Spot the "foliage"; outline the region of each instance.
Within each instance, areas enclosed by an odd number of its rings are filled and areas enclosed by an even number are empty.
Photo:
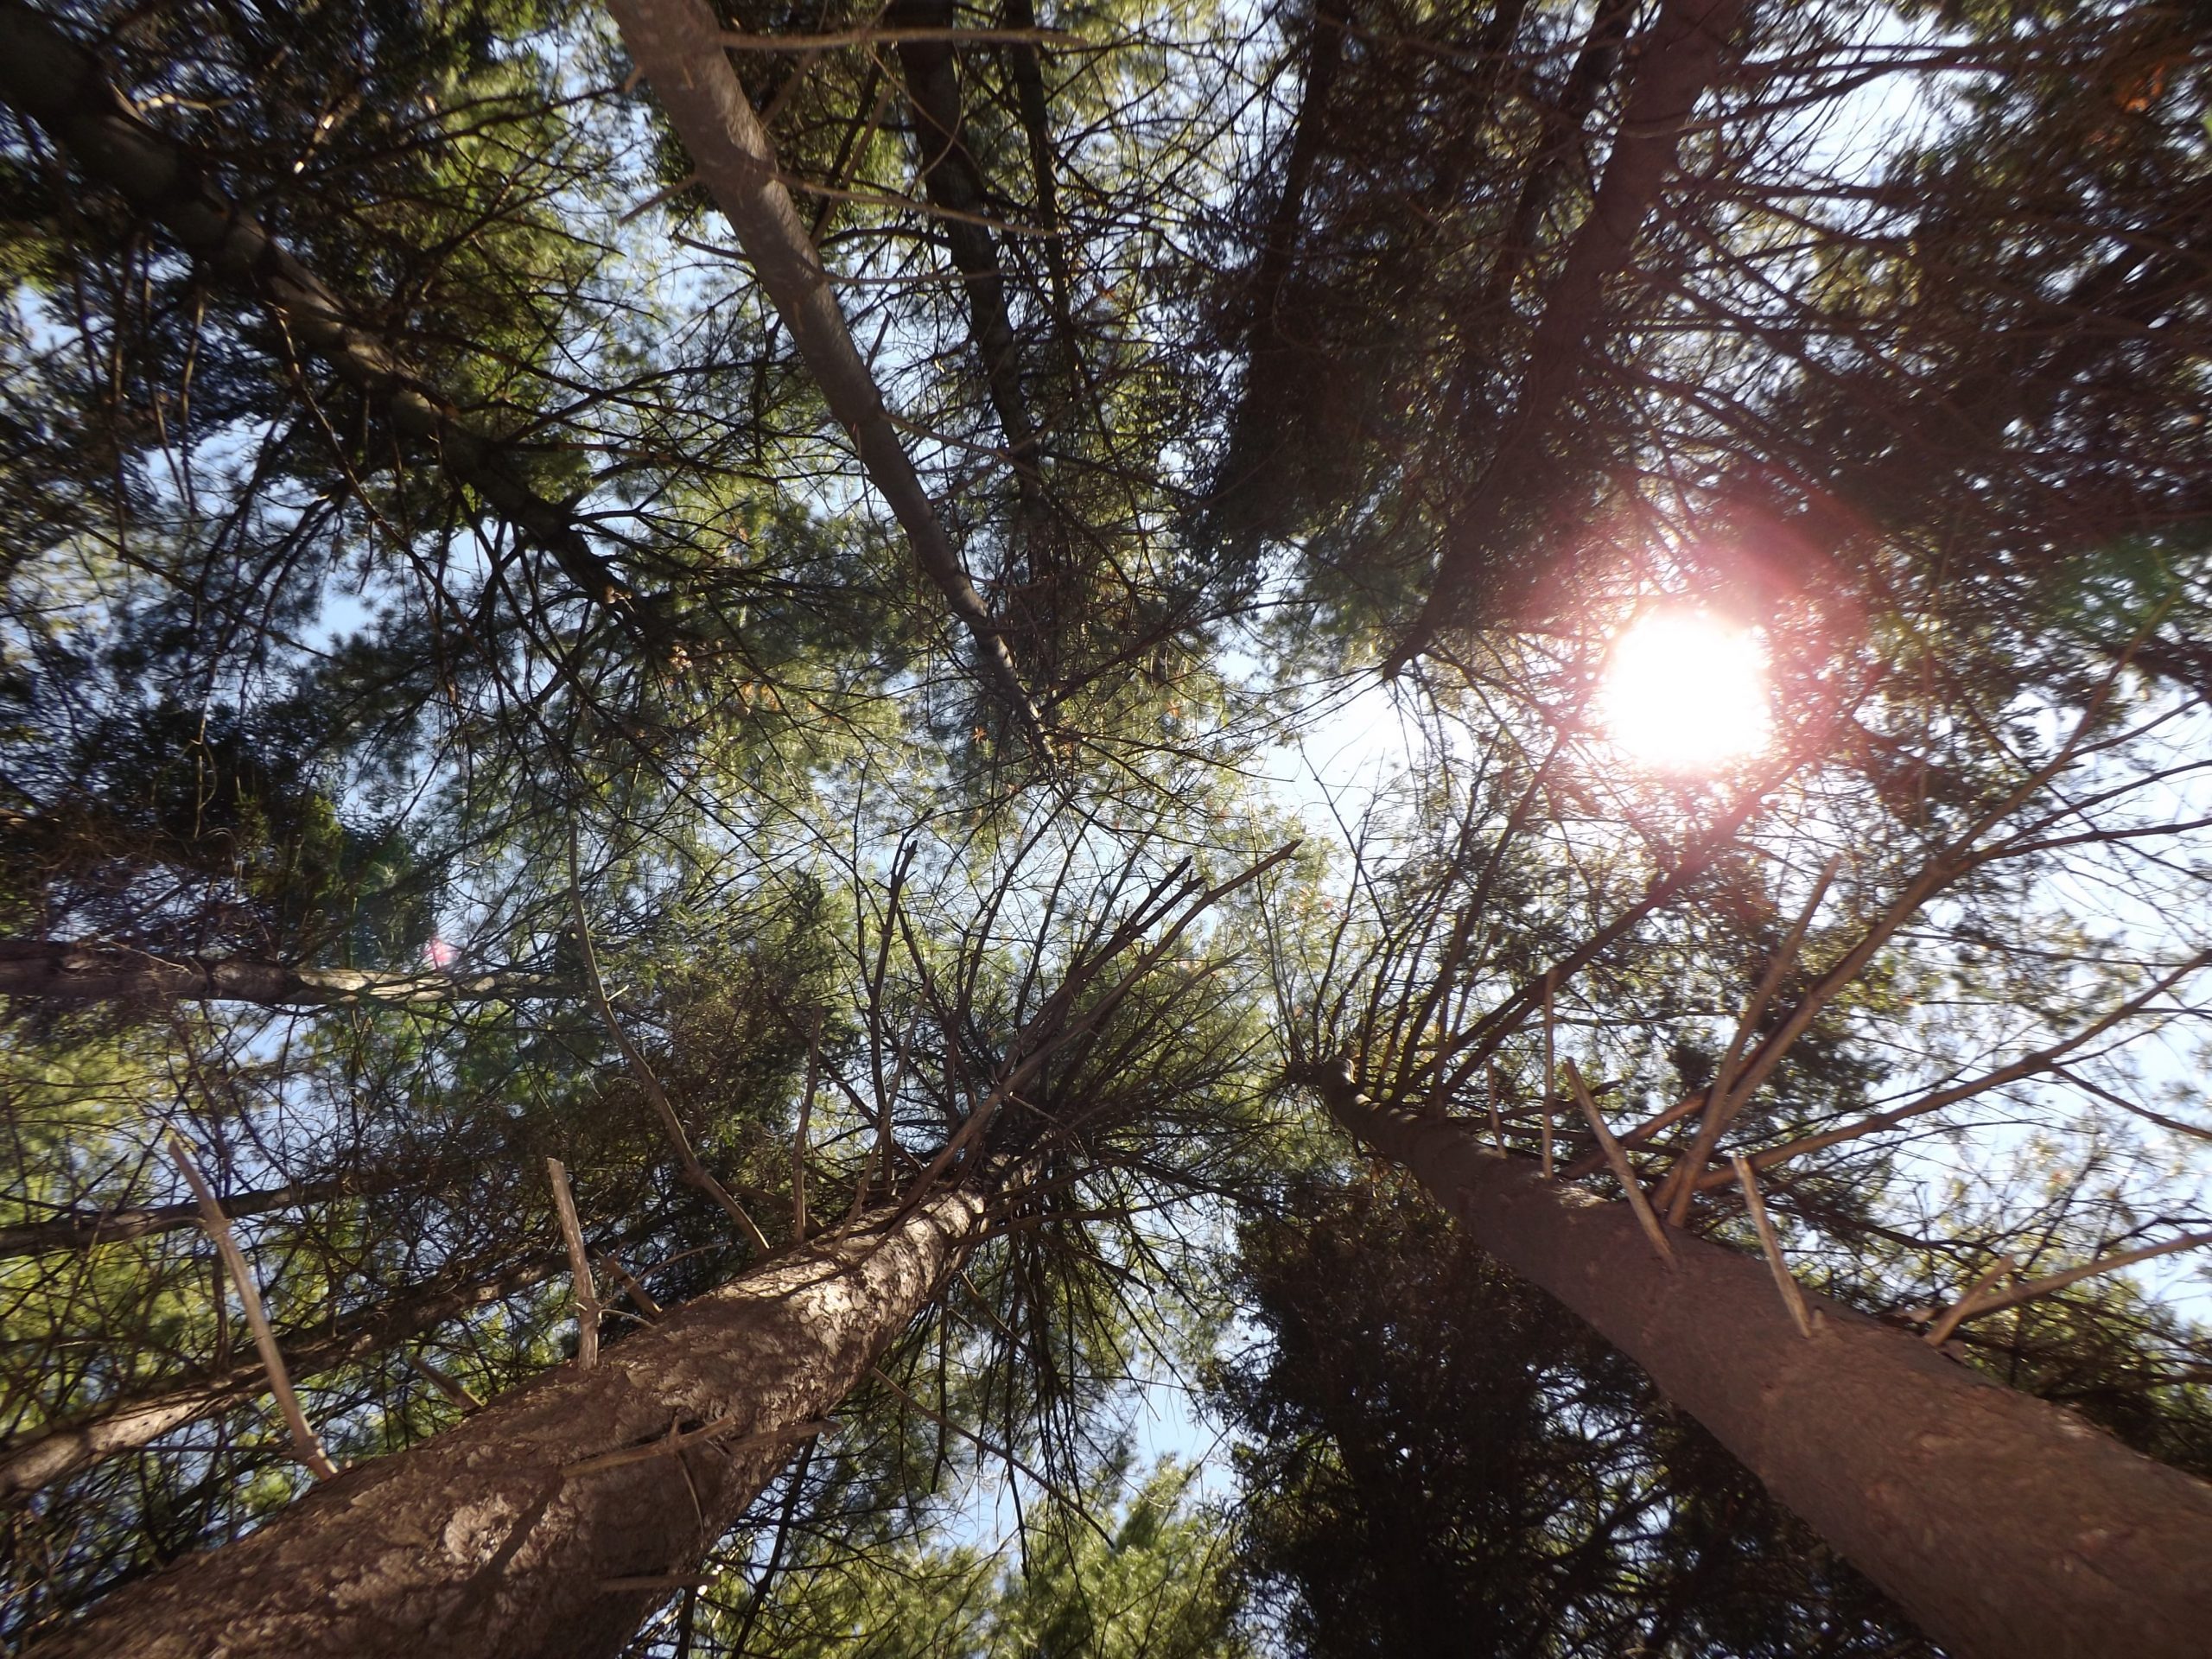
[[[1585,1325],[1453,1236],[1438,1213],[1411,1194],[1313,1185],[1296,1194],[1296,1217],[1255,1214],[1243,1225],[1237,1287],[1251,1322],[1251,1345],[1223,1361],[1211,1389],[1228,1422],[1241,1433],[1239,1561],[1262,1611],[1297,1654],[1699,1655],[1859,1655],[1931,1652],[1892,1606],[1764,1493],[1757,1480]]]

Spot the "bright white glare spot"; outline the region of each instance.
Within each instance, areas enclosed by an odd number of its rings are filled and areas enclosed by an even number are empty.
[[[1599,712],[1611,740],[1634,760],[1657,772],[1701,772],[1763,747],[1770,732],[1770,711],[1764,652],[1752,636],[1700,613],[1663,609],[1642,617],[1616,640],[1599,697]]]

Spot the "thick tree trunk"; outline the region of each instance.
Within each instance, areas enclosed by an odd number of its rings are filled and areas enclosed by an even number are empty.
[[[390,971],[316,968],[257,957],[161,957],[125,946],[92,942],[60,943],[35,940],[0,940],[0,996],[36,996],[71,1000],[226,1001],[276,1007],[305,1007],[353,1003],[429,1005],[477,1001],[509,1001],[575,995],[575,988],[547,976],[511,971],[457,976],[435,970]]]
[[[851,338],[824,269],[782,181],[771,143],[727,57],[720,22],[704,0],[608,0],[625,44],[694,160],[699,179],[721,209],[835,417],[851,436],[864,469],[902,528],[917,563],[973,639],[985,679],[1016,716],[1040,756],[1046,752],[1042,726],[993,618],[963,565],[900,441],[872,373]]]
[[[1371,1104],[1338,1068],[1307,1078],[1343,1128],[1414,1174],[1500,1264],[1548,1291],[1632,1358],[1809,1524],[1961,1659],[2072,1659],[2122,1654],[2132,1659],[2199,1659],[2212,1643],[2212,1486],[2137,1454],[2064,1410],[1989,1382],[1913,1338],[1815,1294],[1815,1334],[1799,1335],[1762,1262],[1683,1234],[1671,1236],[1677,1265],[1667,1268],[1643,1237],[1629,1208],[1541,1179],[1528,1163],[1484,1149],[1464,1125]]]
[[[257,1532],[123,1592],[42,1653],[159,1659],[396,1656],[613,1656],[677,1581],[696,1573],[705,1552],[937,1291],[977,1239],[984,1205],[969,1190],[953,1187],[905,1212],[878,1211],[863,1229],[820,1241],[689,1304],[608,1351],[593,1370],[568,1364],[505,1396],[434,1440],[330,1480]]]
[[[403,359],[347,302],[334,293],[207,177],[192,153],[140,119],[106,79],[96,58],[19,0],[0,0],[0,99],[41,126],[87,175],[118,192],[225,280],[245,287],[282,322],[288,335],[358,391],[397,430],[435,444],[448,475],[470,487],[522,535],[544,550],[590,599],[619,613],[651,644],[664,650],[680,644],[663,601],[636,596],[589,541],[568,510],[537,493],[504,446],[473,427],[436,387]]]
[[[7,1504],[119,1453],[139,1450],[179,1427],[214,1415],[269,1389],[266,1370],[256,1359],[105,1401],[89,1410],[0,1440],[0,1505]],[[544,1251],[488,1275],[456,1285],[433,1281],[347,1317],[317,1332],[285,1333],[279,1339],[288,1373],[295,1382],[365,1358],[543,1281],[568,1265],[564,1250]]]

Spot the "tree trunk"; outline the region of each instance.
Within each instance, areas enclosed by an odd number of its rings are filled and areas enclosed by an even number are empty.
[[[781,179],[773,148],[722,48],[721,26],[705,0],[608,0],[624,42],[693,159],[698,177],[723,213],[835,417],[851,436],[864,469],[905,532],[915,560],[973,639],[983,677],[1016,716],[1040,757],[1047,752],[1042,727],[991,613],[967,574],[901,442],[869,368],[854,344],[819,257]]]
[[[436,970],[390,971],[316,968],[251,956],[164,957],[125,946],[93,942],[60,943],[35,940],[0,940],[0,996],[37,996],[83,1001],[224,1001],[282,1007],[359,1003],[434,1005],[476,1001],[505,1001],[573,995],[575,988],[549,976],[505,970],[461,976]]]
[[[992,231],[978,220],[993,212],[986,183],[969,141],[954,48],[950,41],[908,38],[899,41],[896,50],[912,111],[925,188],[931,202],[950,213],[936,226],[962,277],[969,308],[971,336],[985,374],[986,387],[1022,490],[1033,493],[1037,483],[1038,439],[1023,391],[1019,353]],[[887,25],[949,29],[956,22],[952,0],[900,0],[885,14]]]
[[[2212,1485],[2140,1456],[2063,1409],[1988,1382],[1914,1339],[1812,1293],[1815,1334],[1799,1335],[1762,1262],[1684,1234],[1671,1236],[1677,1264],[1669,1270],[1644,1240],[1628,1206],[1542,1180],[1526,1162],[1483,1149],[1465,1125],[1371,1104],[1338,1067],[1306,1077],[1340,1126],[1411,1173],[1499,1263],[1552,1294],[1630,1357],[1796,1512],[1960,1659],[2075,1659],[2104,1653],[2142,1659],[2197,1659],[2212,1640]]]
[[[1269,217],[1249,288],[1246,380],[1230,424],[1225,460],[1219,471],[1213,510],[1235,524],[1255,524],[1263,499],[1276,493],[1271,474],[1276,461],[1269,414],[1303,360],[1310,367],[1313,356],[1282,328],[1281,308],[1297,260],[1310,186],[1319,167],[1329,125],[1331,99],[1342,67],[1347,22],[1344,0],[1317,0],[1308,28],[1300,104],[1295,115],[1281,184]]]
[[[611,1349],[591,1370],[568,1364],[509,1394],[434,1440],[327,1482],[258,1531],[119,1593],[44,1651],[54,1656],[613,1656],[648,1611],[697,1570],[705,1553],[964,1259],[979,1235],[984,1205],[971,1190],[952,1187],[905,1212],[878,1211],[864,1229],[819,1241],[692,1302]]]
[[[208,1418],[267,1390],[268,1375],[257,1359],[104,1401],[91,1409],[0,1441],[0,1504],[6,1504],[118,1453],[138,1450],[181,1427]],[[288,1334],[280,1339],[287,1371],[295,1381],[363,1359],[546,1280],[568,1265],[564,1250],[538,1253],[494,1274],[454,1285],[423,1287],[354,1314],[317,1334]]]
[[[1516,406],[1506,421],[1495,453],[1469,498],[1452,511],[1428,598],[1408,634],[1392,653],[1385,674],[1390,677],[1447,628],[1469,620],[1479,596],[1477,582],[1533,481],[1551,476],[1544,454],[1584,375],[1591,346],[1605,320],[1607,289],[1630,264],[1637,240],[1675,164],[1697,104],[1719,74],[1745,10],[1745,0],[1666,0],[1635,50],[1637,63],[1590,213],[1568,246],[1530,340]]]

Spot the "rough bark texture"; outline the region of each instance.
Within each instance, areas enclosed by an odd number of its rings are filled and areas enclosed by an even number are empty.
[[[625,44],[692,157],[697,175],[721,209],[835,417],[851,436],[868,475],[902,528],[918,564],[971,636],[984,677],[1016,716],[1040,755],[1046,752],[1042,728],[992,615],[968,575],[898,435],[873,376],[852,340],[816,250],[780,177],[773,149],[721,45],[721,29],[705,0],[608,0]]]
[[[1605,317],[1606,288],[1629,264],[1638,238],[1675,162],[1697,104],[1719,75],[1745,10],[1744,0],[1668,0],[1635,49],[1637,64],[1611,149],[1587,218],[1574,234],[1534,331],[1519,397],[1492,459],[1469,499],[1454,512],[1427,602],[1388,667],[1391,674],[1433,640],[1439,632],[1468,620],[1477,601],[1471,579],[1531,487],[1548,476],[1543,454],[1582,377],[1590,343]]]
[[[574,988],[546,976],[505,971],[461,976],[430,970],[414,972],[316,968],[255,957],[161,957],[131,948],[100,943],[0,940],[0,996],[35,996],[73,1000],[228,1001],[280,1007],[366,1002],[406,1005],[518,1000],[574,995]]]
[[[18,0],[0,0],[0,98],[38,124],[86,175],[117,191],[221,278],[248,289],[283,324],[288,335],[362,395],[397,430],[435,445],[448,475],[474,490],[495,512],[545,551],[590,599],[620,613],[650,645],[666,649],[680,643],[661,602],[634,594],[563,508],[537,493],[501,444],[473,428],[442,395],[257,221],[226,196],[190,152],[137,118],[105,76],[96,58]]]
[[[127,1654],[154,1659],[393,1656],[609,1656],[669,1590],[635,1582],[688,1576],[815,1423],[842,1400],[972,1247],[983,1211],[979,1198],[951,1188],[902,1215],[880,1211],[872,1228],[813,1244],[688,1305],[609,1350],[592,1370],[568,1364],[507,1395],[434,1440],[330,1480],[257,1532],[118,1593],[83,1625],[39,1650],[46,1657]],[[710,1426],[717,1433],[595,1470],[567,1467]]]
[[[111,1399],[89,1410],[0,1440],[0,1505],[13,1502],[114,1455],[140,1449],[177,1428],[216,1414],[268,1389],[268,1374],[257,1359]],[[547,1251],[493,1274],[458,1285],[432,1286],[388,1300],[316,1332],[287,1333],[279,1338],[287,1371],[296,1382],[368,1357],[543,1281],[567,1266],[564,1252]]]
[[[1555,1296],[1643,1367],[1656,1383],[1958,1659],[2199,1659],[2212,1648],[2212,1485],[2141,1457],[2066,1411],[1984,1380],[1911,1338],[1808,1292],[1816,1333],[1800,1336],[1760,1262],[1682,1234],[1673,1238],[1679,1265],[1670,1272],[1643,1239],[1627,1206],[1542,1180],[1525,1162],[1482,1149],[1465,1126],[1370,1104],[1339,1070],[1310,1079],[1344,1128],[1412,1173],[1497,1261]]]

